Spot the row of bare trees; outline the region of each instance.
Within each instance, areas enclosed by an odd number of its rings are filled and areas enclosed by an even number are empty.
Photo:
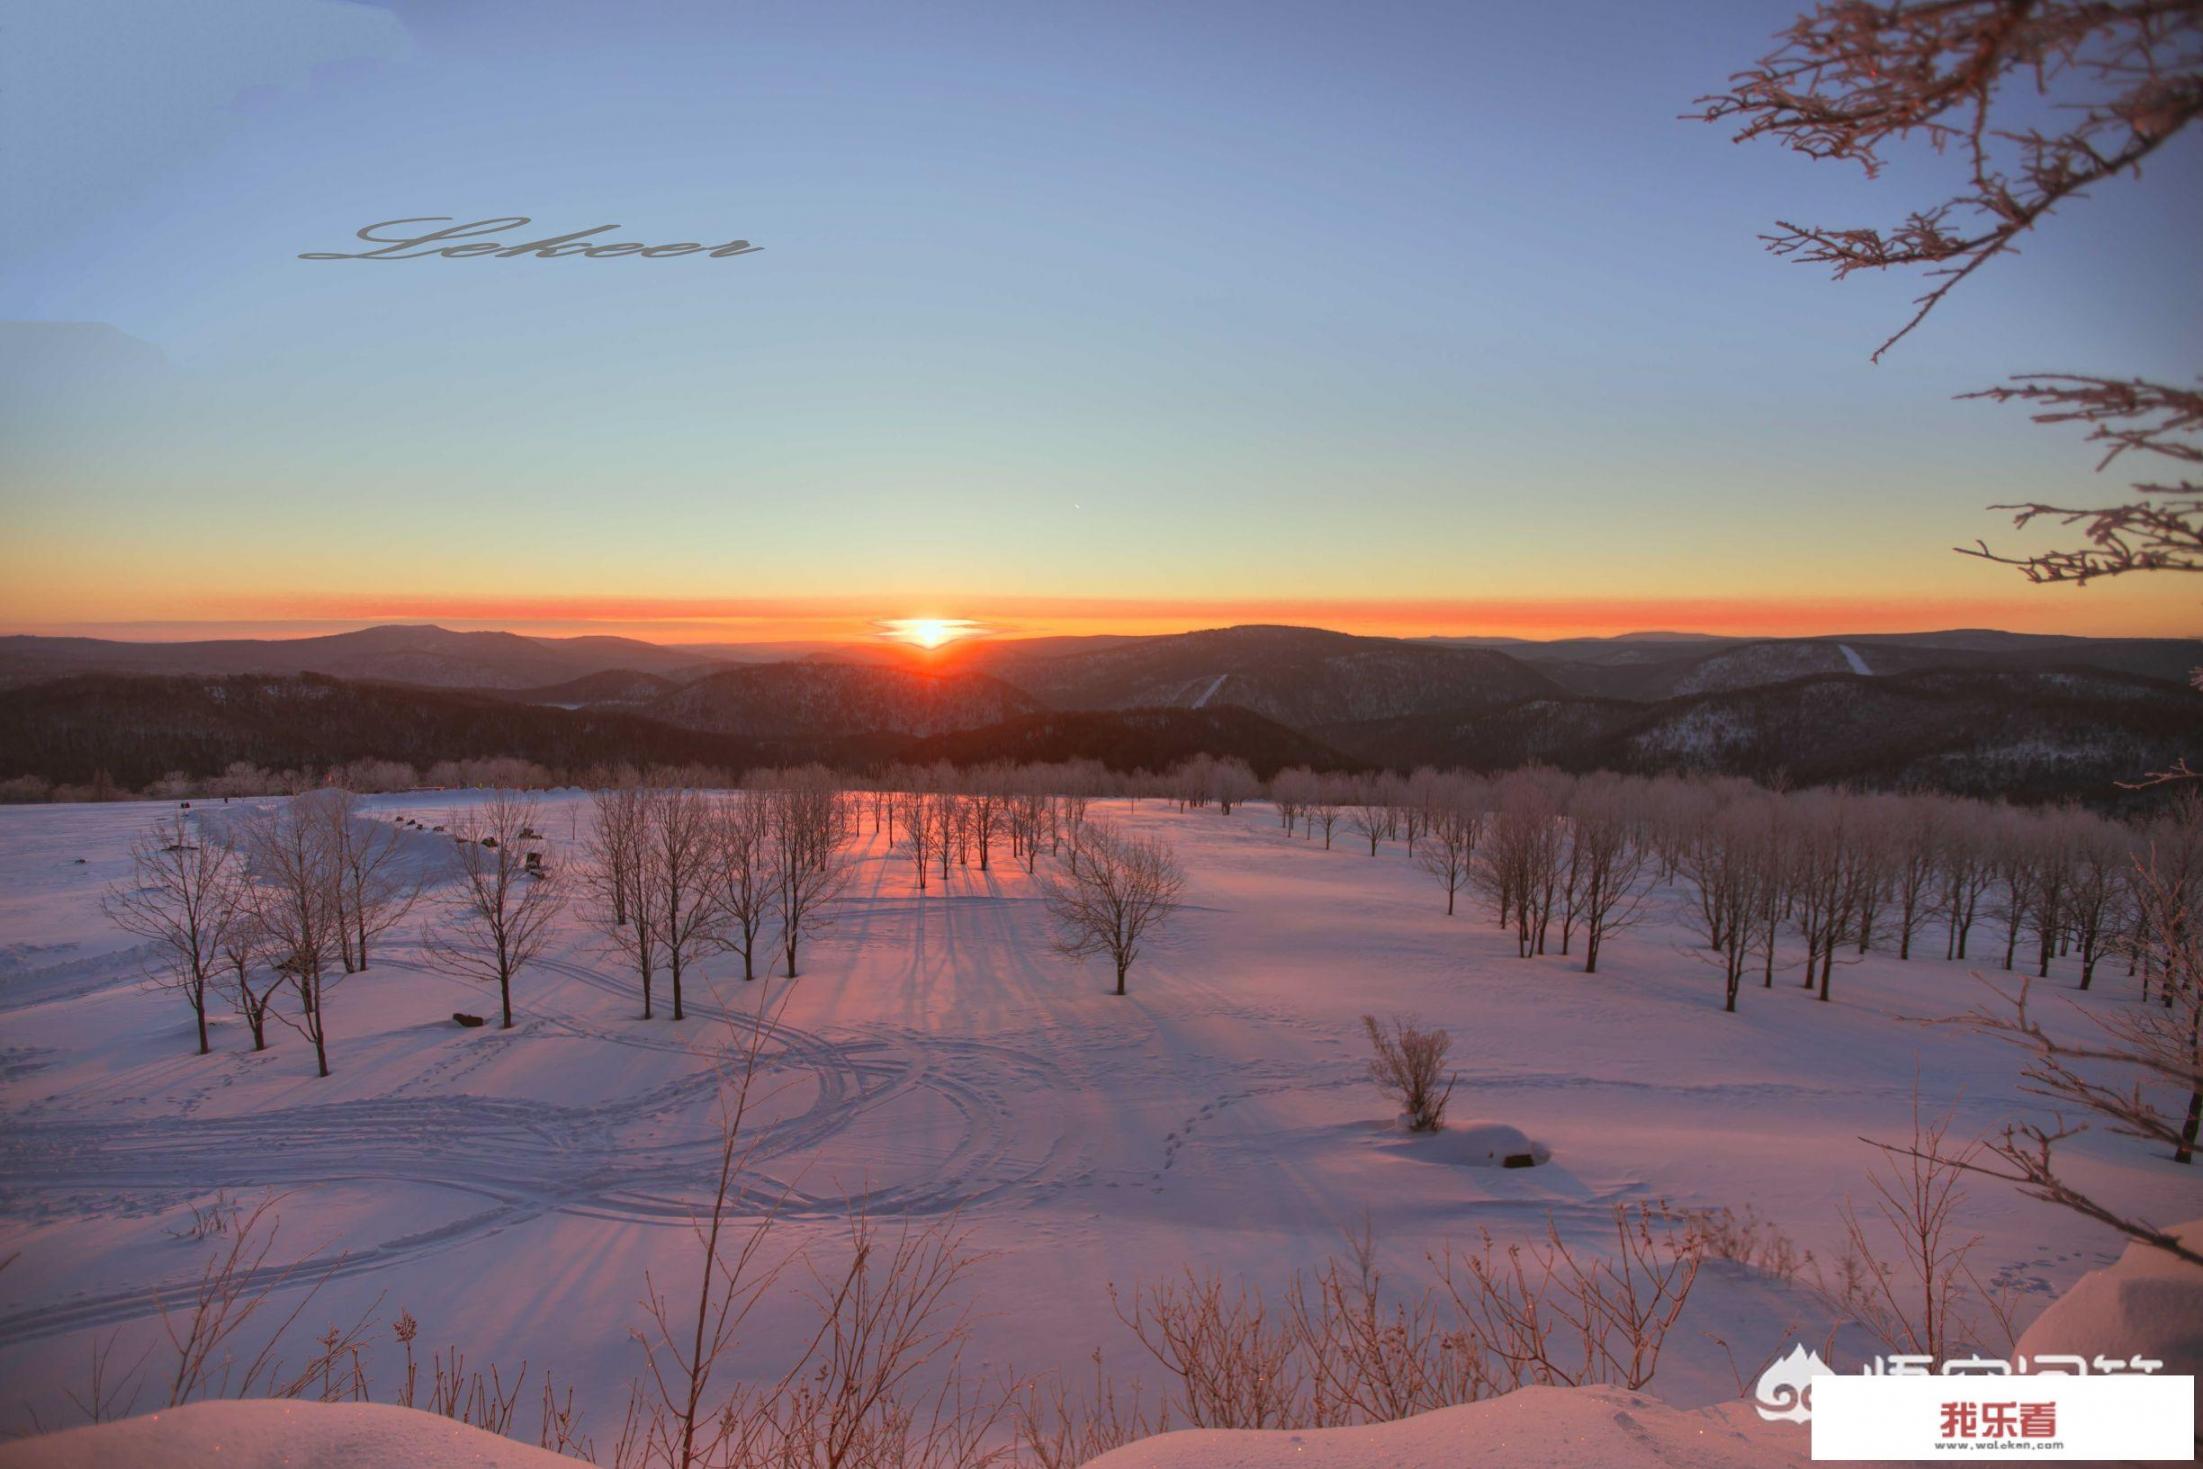
[[[505,1026],[512,1025],[512,983],[548,942],[562,899],[528,854],[536,807],[520,794],[503,790],[452,816],[433,844],[364,814],[353,792],[327,787],[267,805],[230,809],[208,822],[177,810],[133,842],[130,875],[107,892],[103,906],[118,925],[146,942],[149,978],[157,988],[182,995],[194,1013],[200,1053],[210,1051],[209,1010],[226,1003],[244,1019],[256,1050],[267,1049],[271,1018],[297,1030],[314,1046],[319,1074],[329,1075],[329,995],[347,977],[365,971],[384,937],[413,911],[436,878],[456,876],[419,939],[431,962],[447,973],[499,986]]]
[[[247,1022],[255,1050],[266,1050],[270,1017],[295,1027],[314,1045],[320,1074],[328,1075],[326,994],[338,981],[367,967],[371,949],[413,907],[422,889],[400,853],[400,834],[360,817],[350,792],[331,790],[243,813],[223,830],[209,833],[179,810],[132,843],[130,876],[109,889],[103,906],[116,924],[146,942],[151,983],[184,998],[195,1016],[199,1053],[209,1052],[209,1010],[226,1002]],[[275,1004],[279,989],[295,994],[295,1010]]]
[[[1352,777],[1287,769],[1270,782],[1271,799],[1284,830],[1328,845],[1343,822],[1376,853],[1393,841],[1443,886],[1450,916],[1465,891],[1484,896],[1525,955],[1572,952],[1580,936],[1587,970],[1595,972],[1605,939],[1642,917],[1655,887],[1681,884],[1680,916],[1736,985],[1756,966],[1765,984],[1793,963],[1824,999],[1840,957],[1886,944],[1905,960],[1938,935],[1947,959],[1981,957],[2046,978],[2055,959],[2072,959],[2085,990],[2108,959],[2151,972],[2142,900],[2145,867],[2185,894],[2203,882],[2203,847],[2192,810],[2175,800],[2144,820],[2122,822],[2076,806],[2026,808],[1938,795],[1770,790],[1737,778],[1582,776],[1531,766],[1494,777],[1435,771]]]
[[[688,980],[710,954],[739,954],[745,980],[755,980],[769,941],[789,978],[797,976],[803,944],[830,924],[830,906],[843,892],[849,876],[848,842],[860,817],[859,805],[823,766],[754,774],[748,789],[712,792],[673,783],[662,773],[626,778],[593,793],[594,821],[586,845],[596,917],[639,981],[644,1018],[654,1017],[656,979],[666,977],[673,1020],[686,1019]]]
[[[912,862],[914,880],[921,895],[949,881],[953,866],[991,873],[999,852],[1032,875],[1043,854],[1058,858],[1082,825],[1094,795],[1119,788],[1101,767],[1086,761],[1051,766],[994,764],[961,770],[944,762],[928,767],[892,767],[861,796],[873,830]]]

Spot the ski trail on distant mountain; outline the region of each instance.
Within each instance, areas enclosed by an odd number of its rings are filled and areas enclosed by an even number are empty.
[[[1850,672],[1862,676],[1872,676],[1873,671],[1861,656],[1849,644],[1838,644],[1839,650],[1849,666]]]
[[[1197,709],[1206,707],[1230,676],[1228,672],[1216,676],[1206,689],[1196,698],[1191,707]]]

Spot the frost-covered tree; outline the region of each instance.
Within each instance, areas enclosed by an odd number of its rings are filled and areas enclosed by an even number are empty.
[[[1772,797],[1709,803],[1679,848],[1678,867],[1691,893],[1679,910],[1679,918],[1724,975],[1724,1011],[1734,1012],[1743,979],[1758,941],[1772,948],[1772,932],[1761,927],[1761,918],[1778,881],[1771,837],[1780,811]]]
[[[1565,834],[1560,820],[1568,779],[1547,768],[1534,767],[1507,773],[1494,783],[1492,813],[1477,849],[1472,875],[1476,886],[1494,901],[1498,924],[1515,926],[1520,957],[1543,953],[1563,868]]]
[[[1604,942],[1639,919],[1647,889],[1648,849],[1641,834],[1644,821],[1637,784],[1603,772],[1581,780],[1571,794],[1569,812],[1572,921],[1581,927],[1585,944],[1585,973],[1596,973]]]
[[[1210,790],[1221,815],[1230,815],[1236,806],[1261,793],[1262,785],[1246,762],[1236,757],[1218,759],[1212,767]]]
[[[2203,4],[2196,0],[1906,0],[1885,4],[1823,0],[1784,31],[1779,49],[1730,79],[1728,90],[1699,100],[1704,120],[1735,124],[1739,141],[1766,137],[1810,158],[1854,163],[1875,178],[1896,145],[1911,143],[1959,163],[1965,179],[1949,197],[1927,201],[1890,226],[1822,226],[1780,221],[1767,242],[1776,255],[1828,267],[1839,281],[1857,272],[1920,271],[1929,284],[1908,319],[1875,350],[1876,359],[1915,328],[1959,285],[2008,252],[2057,210],[2122,177],[2133,178],[2203,114]],[[2071,373],[2029,373],[1973,396],[2025,405],[2038,423],[2079,423],[2104,450],[2099,470],[2130,450],[2171,462],[2169,477],[2137,484],[2128,503],[2090,507],[2035,502],[2001,505],[2021,528],[2037,520],[2077,528],[2077,545],[2010,557],[1980,545],[1969,553],[2013,565],[2034,582],[2074,582],[2150,570],[2203,571],[2203,489],[2193,471],[2203,460],[2203,380],[2191,385]]]
[[[1487,796],[1482,782],[1464,777],[1449,777],[1423,797],[1424,818],[1423,838],[1416,855],[1417,864],[1440,881],[1446,890],[1446,910],[1449,917],[1455,914],[1458,894],[1470,878],[1472,864],[1484,823]]]

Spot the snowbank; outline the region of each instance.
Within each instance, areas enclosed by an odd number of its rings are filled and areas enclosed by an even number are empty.
[[[1320,1430],[1278,1431],[1183,1430],[1148,1438],[1092,1460],[1089,1469],[1271,1469],[1284,1463],[1303,1469],[1515,1469],[1643,1469],[1647,1466],[1685,1466],[1689,1469],[1765,1469],[1809,1462],[1809,1434],[1797,1424],[1763,1422],[1744,1402],[1697,1410],[1677,1410],[1643,1394],[1612,1387],[1566,1388],[1528,1387],[1492,1400],[1436,1411],[1388,1424]]]
[[[299,1401],[247,1400],[197,1403],[182,1408],[0,1444],[0,1469],[104,1469],[108,1466],[161,1466],[165,1469],[388,1469],[392,1466],[432,1466],[447,1469],[571,1469],[575,1461],[423,1411],[378,1404],[325,1404]]]
[[[1531,1140],[1519,1127],[1485,1119],[1448,1124],[1435,1133],[1410,1135],[1406,1144],[1419,1158],[1471,1167],[1503,1167],[1509,1157],[1531,1156],[1538,1165],[1550,1161],[1550,1148]]]
[[[1797,1425],[1761,1422],[1743,1402],[1686,1412],[1622,1388],[1533,1388],[1384,1425],[1321,1430],[1254,1432],[1188,1429],[1143,1440],[1092,1461],[1093,1469],[1267,1469],[1285,1462],[1302,1469],[1443,1469],[1471,1463],[1479,1469],[1647,1469],[1658,1465],[1694,1469],[1765,1469],[1808,1462],[1809,1435]],[[384,1469],[390,1466],[435,1466],[440,1469],[572,1469],[574,1461],[425,1412],[384,1405],[250,1400],[206,1403],[0,1445],[0,1469],[98,1469],[118,1465],[156,1465],[177,1469]]]
[[[2203,1270],[2149,1245],[2131,1242],[2113,1265],[2086,1273],[2025,1330],[2015,1350],[2031,1359],[2046,1354],[2081,1355],[2093,1363],[2098,1356],[2127,1360],[2138,1356],[2163,1362],[2161,1373],[2197,1377],[2198,1424],[2203,1426]],[[2203,1247],[2203,1219],[2173,1227],[2171,1232],[2190,1249]]]

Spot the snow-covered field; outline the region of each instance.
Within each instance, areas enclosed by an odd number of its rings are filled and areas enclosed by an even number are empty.
[[[1781,977],[1722,1015],[1719,974],[1693,956],[1662,895],[1645,923],[1611,940],[1595,977],[1560,956],[1525,961],[1474,899],[1449,920],[1440,888],[1401,853],[1287,839],[1267,806],[1183,813],[1149,801],[1096,803],[1095,814],[1174,842],[1190,874],[1185,913],[1114,998],[1102,969],[1056,958],[1031,880],[1004,861],[921,894],[869,823],[850,893],[794,983],[742,984],[738,958],[707,963],[685,1023],[641,1020],[633,985],[574,903],[548,958],[522,977],[515,1030],[458,1028],[453,1010],[495,1014],[495,996],[429,969],[415,941],[424,908],[329,997],[332,1078],[315,1077],[310,1046],[286,1029],[262,1055],[228,1014],[201,1058],[182,1001],[144,989],[130,942],[98,909],[157,804],[0,807],[0,1259],[0,1428],[69,1425],[97,1343],[116,1333],[124,1363],[159,1332],[154,1300],[192,1282],[220,1241],[183,1239],[194,1205],[281,1193],[279,1258],[342,1259],[300,1327],[410,1310],[431,1344],[573,1382],[600,1441],[614,1434],[638,1353],[644,1276],[693,1277],[689,1216],[716,1156],[716,1098],[733,1015],[775,1006],[752,1200],[784,1196],[778,1239],[834,1251],[853,1207],[883,1221],[955,1218],[979,1250],[970,1370],[1089,1375],[1097,1347],[1120,1375],[1158,1378],[1111,1311],[1108,1289],[1212,1267],[1276,1293],[1368,1220],[1391,1280],[1423,1279],[1425,1253],[1488,1228],[1503,1240],[1531,1238],[1551,1216],[1569,1239],[1594,1242],[1616,1200],[1756,1208],[1826,1260],[1839,1252],[1839,1205],[1868,1197],[1869,1137],[1908,1137],[1913,1088],[1975,1136],[2020,1111],[2011,1054],[1970,1033],[1909,1023],[1966,1009],[1977,997],[1964,965],[1872,954],[1838,971],[1826,1006]],[[1685,1408],[1735,1398],[1739,1373],[1826,1328],[1827,1310],[1797,1286],[1722,1263],[1704,1272],[1650,1391]],[[1367,1077],[1362,1013],[1417,1016],[1455,1036],[1456,1120],[1509,1123],[1552,1152],[1549,1164],[1521,1171],[1465,1166],[1447,1139],[1409,1140]],[[2110,1232],[1978,1180],[1964,1207],[1982,1268],[2018,1282],[2028,1315],[2120,1248]],[[2203,1181],[2138,1144],[2093,1133],[2071,1146],[2082,1182],[2163,1222],[2203,1216]],[[751,1321],[729,1374],[775,1375],[811,1316],[791,1275]],[[542,804],[556,870],[587,821],[587,797],[561,792]],[[369,797],[368,810],[438,821],[468,795]],[[2077,1001],[2096,1008],[2134,1003],[2117,974]],[[424,862],[448,839],[419,835]]]

